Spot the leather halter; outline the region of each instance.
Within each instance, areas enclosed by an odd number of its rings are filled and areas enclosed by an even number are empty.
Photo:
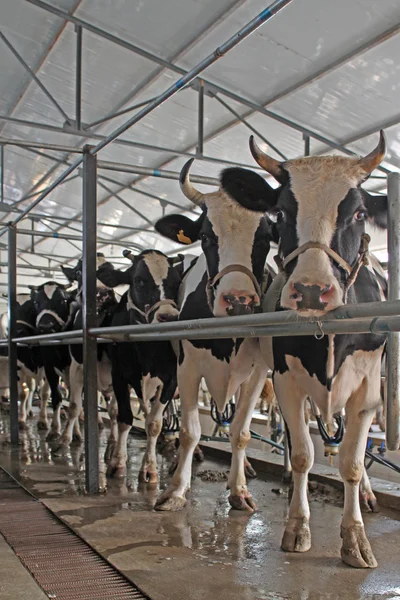
[[[133,302],[129,293],[128,298],[127,310],[133,310],[140,314],[145,320],[148,324],[150,322],[149,319],[150,315],[155,311],[161,306],[168,305],[178,310],[178,308],[176,304],[173,300],[169,299],[164,299],[157,302],[151,306],[146,304],[144,312],[133,303]]]
[[[16,324],[24,325],[26,327],[32,330],[32,331],[36,331],[36,330],[35,326],[23,320],[17,319],[16,322]]]
[[[307,242],[296,249],[283,259],[279,253],[274,259],[280,271],[286,272],[287,265],[300,255],[310,249],[318,249],[323,251],[347,273],[347,279],[345,283],[345,297],[349,289],[354,283],[356,280],[361,266],[367,266],[369,263],[368,252],[370,237],[367,233],[363,233],[362,235],[357,259],[354,265],[352,266],[344,259],[327,245],[317,242]]]
[[[244,266],[239,264],[233,264],[225,267],[220,271],[212,278],[208,278],[206,286],[206,292],[208,304],[212,313],[213,311],[213,302],[212,293],[214,290],[215,286],[222,278],[222,277],[231,272],[241,272],[248,276],[251,280],[254,286],[260,302],[261,302],[262,292],[259,284],[255,276],[251,270]]]

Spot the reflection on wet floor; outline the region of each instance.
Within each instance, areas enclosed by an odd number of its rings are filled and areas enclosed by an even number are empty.
[[[329,495],[313,494],[311,500],[313,547],[306,555],[282,553],[279,546],[288,507],[287,493],[276,493],[282,486],[278,480],[252,480],[249,485],[258,505],[258,511],[252,515],[229,510],[225,481],[207,482],[194,477],[189,506],[179,513],[156,513],[151,509],[159,490],[167,485],[169,460],[159,455],[160,485],[138,484],[137,477],[145,444],[143,438],[131,436],[129,440],[129,461],[126,481],[106,481],[103,458],[108,433],[107,429],[100,433],[101,481],[102,493],[95,497],[84,495],[83,446],[72,446],[68,451],[56,452],[45,440],[46,432],[37,431],[35,418],[30,421],[27,430],[21,433],[21,444],[16,452],[5,441],[8,431],[8,417],[2,413],[0,417],[0,463],[17,476],[24,485],[43,501],[92,545],[155,600],[213,600],[224,596],[232,600],[272,600],[363,599],[386,600],[400,598],[400,526],[399,515],[385,511],[377,515],[366,515],[366,527],[379,564],[376,570],[354,570],[343,565],[339,558],[340,541],[339,532],[341,510]],[[194,471],[227,471],[227,465],[207,460],[200,465],[194,465]]]

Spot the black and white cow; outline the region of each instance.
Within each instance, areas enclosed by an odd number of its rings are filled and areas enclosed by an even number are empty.
[[[37,334],[45,334],[58,333],[67,329],[72,322],[74,313],[77,307],[75,299],[75,292],[66,291],[70,286],[53,281],[49,281],[39,286],[30,286],[32,299],[36,314],[36,320],[35,325]],[[61,432],[60,412],[62,405],[62,397],[59,387],[60,376],[69,387],[69,371],[71,360],[68,345],[53,345],[49,346],[43,345],[40,349],[46,376],[51,392],[51,399],[53,410],[53,415],[47,440],[57,439]]]
[[[61,445],[68,445],[72,440],[81,442],[81,435],[79,425],[79,418],[82,408],[83,374],[83,346],[78,344],[70,344],[71,363],[69,373],[70,388],[69,393],[69,401],[68,420],[61,438]],[[101,282],[97,280],[96,287],[96,299],[97,327],[104,327],[110,326],[117,301],[113,290],[104,286]],[[103,344],[98,344],[97,351],[97,371],[98,391],[106,397],[110,397],[112,393],[111,362],[107,346]],[[81,304],[82,286],[82,260],[79,260],[75,267],[60,267],[71,284],[76,281],[78,285],[76,299],[78,306],[71,325],[72,330],[82,330],[82,308]],[[113,265],[106,261],[103,254],[97,252],[96,265],[97,269],[102,266],[108,269],[114,269]]]
[[[187,244],[201,240],[203,253],[184,278],[179,294],[180,320],[247,314],[260,310],[260,288],[266,259],[269,249],[269,226],[265,217],[240,206],[235,200],[238,195],[248,203],[257,203],[270,190],[265,180],[254,172],[238,168],[225,169],[221,174],[219,191],[203,195],[192,186],[189,177],[190,160],[181,170],[180,183],[183,194],[203,210],[197,222],[181,215],[169,215],[157,222],[156,227],[158,232],[176,242]],[[236,413],[231,427],[232,461],[228,485],[230,489],[230,503],[234,508],[252,510],[256,507],[246,486],[245,465],[245,449],[250,437],[250,423],[254,406],[265,382],[267,367],[261,356],[257,339],[220,339],[216,340],[184,340],[179,344],[178,385],[181,402],[182,418],[179,462],[171,484],[158,500],[156,510],[178,510],[186,504],[186,492],[190,488],[192,456],[201,434],[198,410],[198,392],[201,379],[205,379],[206,384],[221,413],[234,394],[238,399]]]
[[[268,212],[276,221],[275,232],[280,245],[281,285],[275,292],[272,310],[293,309],[300,315],[317,320],[329,311],[346,303],[377,301],[383,299],[384,280],[372,269],[365,266],[366,251],[365,223],[369,222],[379,227],[387,228],[387,197],[373,197],[360,186],[385,157],[385,141],[382,131],[379,146],[370,154],[362,159],[337,156],[306,157],[280,163],[263,153],[251,137],[250,147],[255,160],[281,184],[277,190],[267,186],[264,195],[257,200],[237,194],[235,200],[246,208],[263,213]],[[359,500],[359,488],[364,469],[364,455],[369,428],[375,411],[380,401],[380,369],[385,336],[372,334],[326,335],[319,339],[315,337],[276,337],[271,345],[266,339],[259,340],[265,360],[271,362],[271,349],[273,356],[275,392],[290,432],[294,487],[287,524],[281,546],[286,551],[304,552],[311,547],[307,493],[308,473],[313,463],[313,446],[304,415],[304,405],[307,395],[312,398],[327,423],[331,424],[333,415],[345,409],[346,427],[339,454],[340,468],[345,490],[344,512],[341,527],[342,546],[341,555],[344,562],[355,567],[373,567],[377,564],[365,533]]]
[[[25,429],[27,417],[32,415],[32,399],[35,391],[40,385],[40,413],[38,427],[45,427],[47,423],[46,409],[49,396],[48,384],[44,379],[44,369],[40,349],[36,347],[17,346],[18,397],[20,402],[19,419],[19,429]],[[24,337],[33,335],[35,331],[36,312],[29,294],[17,294],[16,315],[16,337]],[[0,387],[1,393],[9,387],[8,360],[8,351],[7,347],[0,347]],[[3,324],[8,336],[8,318],[3,318]]]
[[[162,416],[166,405],[173,397],[177,387],[176,374],[177,359],[170,342],[117,343],[113,345],[111,354],[112,366],[112,384],[118,407],[113,416],[114,425],[109,440],[114,447],[107,475],[123,476],[126,471],[127,449],[127,438],[133,423],[133,417],[130,400],[130,388],[133,387],[140,401],[145,417],[145,425],[147,436],[147,445],[139,476],[141,482],[154,483],[158,481],[156,458],[156,443],[162,427]],[[110,288],[125,284],[130,287],[122,297],[112,319],[112,326],[164,322],[178,319],[176,303],[180,280],[179,270],[174,264],[174,259],[168,257],[156,250],[145,250],[137,256],[125,251],[124,255],[132,260],[132,266],[125,271],[120,271],[103,266],[97,272],[97,278]],[[118,418],[118,439],[115,445],[116,422]]]

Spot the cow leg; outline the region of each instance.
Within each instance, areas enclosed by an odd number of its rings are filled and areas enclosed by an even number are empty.
[[[53,368],[48,368],[50,369],[46,369],[46,376],[49,383],[50,388],[51,392],[51,398],[53,410],[53,414],[49,433],[46,439],[48,441],[58,438],[61,432],[61,427],[60,412],[62,404],[62,397],[58,386],[59,382],[59,377]]]
[[[290,505],[288,522],[286,526],[281,545],[283,551],[296,552],[305,552],[311,548],[311,535],[309,525],[310,512],[307,494],[308,480],[308,473],[314,461],[314,448],[306,421],[304,408],[306,396],[299,387],[295,378],[287,371],[284,375],[278,374],[274,375],[275,392],[285,421],[290,434],[291,446],[291,460],[293,472],[293,493]]]
[[[371,512],[375,513],[379,512],[379,506],[375,495],[372,490],[370,481],[366,470],[364,465],[364,467],[360,484],[360,495],[359,493],[360,501],[360,505],[363,512]]]
[[[112,477],[124,477],[126,473],[127,451],[127,443],[129,432],[133,423],[133,415],[130,402],[130,388],[128,382],[118,373],[116,377],[113,373],[113,387],[118,403],[118,414],[117,418],[118,424],[118,439],[107,472],[107,476]]]
[[[80,432],[78,418],[82,408],[83,373],[83,365],[79,364],[76,360],[72,359],[70,369],[70,386],[69,401],[68,418],[61,440],[61,444],[66,446],[70,444],[73,439],[78,443],[82,442],[82,437]]]
[[[40,399],[40,410],[39,415],[38,426],[37,424],[39,430],[46,430],[50,427],[48,426],[47,413],[47,406],[50,394],[50,389],[49,384],[47,378],[43,379],[41,384],[39,393]]]
[[[26,378],[22,376],[20,370],[19,377],[17,386],[18,388],[18,398],[20,403],[19,416],[19,429],[23,430],[27,429],[26,421],[27,417],[27,405],[28,401],[29,391],[24,384]]]
[[[104,457],[104,460],[107,465],[110,461],[112,456],[118,439],[118,425],[117,421],[118,409],[118,403],[113,392],[107,406],[107,407],[110,420],[111,424],[110,429],[110,434],[108,438],[107,445]]]
[[[342,547],[341,552],[342,561],[351,566],[361,568],[375,568],[377,564],[364,530],[364,526],[360,508],[359,495],[360,482],[362,478],[364,469],[364,455],[368,433],[374,414],[374,410],[366,410],[362,407],[368,405],[366,400],[368,388],[367,380],[365,379],[358,390],[354,393],[347,403],[346,408],[346,419],[347,425],[339,453],[339,462],[340,472],[344,482],[344,511],[341,526]]]
[[[155,506],[155,510],[164,510],[173,511],[178,510],[184,507],[186,503],[186,492],[190,488],[193,453],[200,439],[201,434],[201,430],[198,407],[198,391],[201,378],[192,364],[187,365],[185,369],[185,361],[178,369],[178,385],[180,392],[182,421],[179,438],[180,444],[178,465],[172,479],[170,486],[158,499]]]
[[[36,382],[35,378],[31,377],[28,380],[28,394],[26,408],[28,417],[33,417],[33,398],[36,388]]]
[[[257,508],[247,488],[245,470],[247,459],[245,455],[245,451],[247,444],[250,439],[250,425],[256,403],[258,399],[265,381],[267,370],[266,366],[261,363],[255,366],[251,375],[241,386],[240,393],[235,415],[230,428],[230,438],[232,450],[231,468],[228,480],[228,488],[230,491],[229,501],[233,509],[252,511],[252,512]]]

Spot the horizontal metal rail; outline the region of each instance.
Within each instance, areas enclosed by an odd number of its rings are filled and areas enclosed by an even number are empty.
[[[378,333],[382,334],[392,331],[400,331],[400,301],[392,301],[343,306],[323,317],[318,323],[313,319],[301,319],[295,311],[288,311],[224,318],[213,318],[155,324],[132,325],[104,328],[91,328],[89,332],[93,336],[102,338],[102,341],[109,340],[157,341],[179,339],[210,339],[300,335],[313,335],[319,332],[321,326],[324,333]],[[80,338],[82,330],[19,338],[15,340],[20,343],[37,345],[62,341],[66,343],[70,340]]]
[[[161,169],[155,169],[139,166],[100,160],[98,163],[98,168],[108,170],[156,177],[168,179],[179,180],[180,172]],[[205,176],[195,175],[191,175],[190,180],[194,183],[198,183],[215,186],[219,186],[219,179]]]

